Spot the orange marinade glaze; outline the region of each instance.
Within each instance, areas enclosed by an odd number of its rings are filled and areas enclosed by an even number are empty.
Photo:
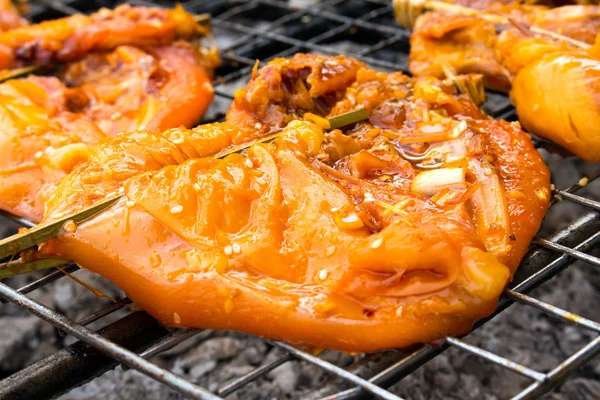
[[[209,77],[212,73],[203,63],[192,46],[182,41],[169,46],[149,47],[144,50],[123,45],[110,53],[89,55],[80,61],[68,64],[56,77],[31,77],[13,80],[0,84],[0,118],[3,122],[0,131],[0,147],[3,151],[0,160],[0,208],[38,223],[43,215],[45,202],[59,181],[76,165],[86,160],[90,153],[90,147],[105,137],[113,136],[120,132],[141,129],[161,130],[178,126],[191,126],[199,121],[212,100],[213,92]]]
[[[230,145],[232,137],[255,136],[227,122],[201,126],[189,131],[170,130],[163,134],[131,133],[97,147],[87,163],[76,168],[62,183],[48,206],[47,221],[93,203],[92,191],[116,192],[122,186],[126,198],[102,213],[46,244],[46,253],[71,259],[117,284],[140,306],[165,325],[239,330],[303,346],[324,347],[356,352],[401,347],[467,332],[475,319],[491,314],[501,292],[522,257],[549,204],[549,173],[527,135],[510,123],[488,120],[464,95],[457,95],[450,84],[433,79],[412,80],[399,73],[383,74],[361,67],[331,114],[368,105],[372,110],[371,120],[356,125],[344,135],[338,130],[323,132],[319,117],[307,115],[314,122],[291,120],[275,144],[255,145],[245,155],[235,154],[222,159],[200,158]],[[443,188],[432,195],[415,189],[423,171],[447,171],[450,167],[463,172],[467,178],[461,185]],[[296,95],[292,88],[271,100],[261,111],[277,109]],[[147,154],[144,162],[132,160],[130,154]],[[238,118],[243,112],[236,100],[233,107]],[[248,117],[256,120],[258,108],[247,112]],[[98,178],[106,170],[117,172],[110,177]],[[254,78],[254,90],[267,90]]]
[[[27,25],[27,21],[23,18],[21,16],[11,0],[0,0],[0,31],[5,31],[26,25]]]
[[[113,10],[103,9],[88,16],[81,14],[22,27],[0,33],[0,69],[10,69],[28,64],[49,65],[55,61],[66,62],[78,59],[91,52],[110,51],[121,45],[144,46],[157,46],[169,44],[177,39],[191,40],[207,33],[207,29],[196,23],[193,15],[186,12],[181,6],[171,9],[140,7],[121,5]]]
[[[514,30],[514,26],[500,26],[472,15],[453,15],[440,12],[428,12],[417,19],[411,38],[411,51],[409,61],[409,71],[415,76],[432,75],[441,78],[445,76],[443,65],[453,68],[458,73],[480,73],[484,75],[487,87],[506,92],[511,89],[511,82],[515,75],[496,57],[499,28],[502,32]],[[593,44],[600,28],[600,6],[565,6],[552,9],[537,5],[532,6],[513,4],[505,6],[492,5],[485,11],[508,17],[526,25],[534,26],[558,33],[586,43]]]

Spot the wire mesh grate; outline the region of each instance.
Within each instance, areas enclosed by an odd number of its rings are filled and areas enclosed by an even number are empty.
[[[148,375],[191,398],[212,399],[228,396],[286,362],[301,360],[324,370],[339,379],[313,391],[309,397],[328,399],[355,399],[369,395],[387,399],[400,399],[386,389],[451,346],[529,378],[532,383],[512,399],[530,399],[548,391],[570,373],[600,353],[600,338],[595,339],[548,372],[541,372],[471,344],[463,338],[449,337],[437,346],[423,346],[410,353],[388,352],[381,363],[379,355],[368,354],[354,364],[344,369],[319,357],[280,343],[272,344],[285,350],[284,355],[220,387],[213,393],[146,360],[196,335],[201,331],[184,329],[166,330],[142,312],[136,311],[107,326],[102,335],[87,329],[87,325],[129,305],[131,301],[127,297],[102,308],[76,322],[37,302],[26,295],[63,277],[63,272],[57,270],[17,290],[0,283],[0,297],[19,305],[81,341],[70,347],[70,356],[60,355],[26,368],[1,382],[0,398],[15,398],[17,394],[26,394],[24,398],[54,397],[99,375],[120,363]],[[192,13],[211,13],[214,34],[224,62],[216,72],[215,87],[216,99],[206,119],[210,121],[222,119],[235,90],[245,86],[257,58],[262,66],[272,58],[289,56],[297,52],[315,52],[323,54],[343,54],[355,57],[376,69],[406,71],[410,32],[395,25],[390,0],[325,1],[297,0],[212,1],[190,0],[181,2]],[[600,241],[600,214],[591,210],[548,238],[535,239],[510,288],[506,290],[494,315],[476,323],[475,330],[516,302],[599,334],[600,324],[531,297],[526,294],[559,273],[578,259],[598,268],[600,259],[588,254]],[[31,2],[30,16],[35,20],[56,18],[78,12],[89,13],[102,6],[115,6],[111,1],[62,0],[39,0]],[[577,181],[571,187],[553,192],[555,200],[572,202],[596,211],[600,210],[600,202],[573,194],[599,177],[600,171]],[[496,118],[516,119],[507,96],[490,92],[484,109]],[[64,372],[76,367],[84,368],[85,374],[56,378],[56,371]],[[380,367],[364,371],[357,366],[366,360],[374,360]],[[134,0],[131,4],[156,6],[157,2]],[[75,272],[79,267],[72,265],[65,268],[66,272]],[[541,148],[549,144],[541,140],[536,142]],[[12,218],[23,226],[28,221]],[[79,356],[71,354],[78,348]],[[172,5],[165,1],[157,5]]]

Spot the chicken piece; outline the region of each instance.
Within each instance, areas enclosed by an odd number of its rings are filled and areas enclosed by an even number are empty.
[[[191,40],[207,33],[207,29],[197,24],[193,15],[189,14],[180,5],[173,9],[138,7],[123,5],[113,10],[103,9],[89,16],[81,14],[14,29],[0,34],[0,69],[9,69],[31,64],[46,66],[56,61],[61,62],[73,61],[95,51],[110,51],[122,45],[143,46],[157,46],[169,44],[177,39]]]
[[[521,123],[525,129],[559,144],[585,160],[592,162],[600,161],[600,104],[597,99],[600,94],[600,54],[594,51],[598,45],[588,51],[577,49],[538,38],[527,38],[514,31],[501,34],[497,45],[499,57],[515,77],[510,95]]]
[[[523,0],[454,0],[448,2],[483,11],[494,7],[508,5],[531,6],[544,6],[554,8],[571,5],[597,5],[599,4],[598,0]]]
[[[59,181],[90,154],[90,147],[106,136],[113,136],[120,132],[138,129],[161,130],[182,125],[191,126],[198,122],[212,100],[213,91],[208,75],[196,51],[191,45],[182,42],[166,46],[150,47],[143,50],[128,46],[121,46],[111,53],[89,55],[81,61],[69,64],[55,77],[31,76],[27,78],[13,80],[0,84],[0,117],[2,124],[0,131],[0,147],[3,151],[0,160],[0,209],[39,222],[43,215],[45,202]]]
[[[593,44],[600,30],[600,6],[589,6],[575,5],[573,6],[566,6],[530,13],[523,22],[528,25],[546,29],[589,44]]]
[[[431,13],[418,18],[415,32],[411,39],[412,46],[409,67],[413,74],[419,76],[426,74],[443,77],[445,67],[451,67],[459,72],[475,72],[484,74],[485,83],[488,87],[510,93],[522,126],[533,133],[556,142],[583,159],[593,162],[600,161],[600,138],[596,138],[600,119],[600,108],[597,99],[600,88],[600,54],[597,45],[588,51],[572,47],[549,38],[529,37],[517,29],[508,29],[496,34],[493,24],[474,16],[450,16],[439,13]],[[567,34],[580,40],[590,42],[600,27],[600,7],[569,6],[525,14],[521,18],[537,26]]]
[[[513,77],[495,57],[495,48],[499,30],[513,30],[513,26],[500,26],[475,16],[465,15],[451,15],[443,13],[434,12],[424,14],[417,19],[411,39],[411,51],[409,61],[409,71],[416,76],[434,75],[441,78],[445,76],[444,66],[452,67],[457,73],[480,73],[484,75],[486,87],[506,92],[510,91],[510,83]],[[600,6],[567,6],[551,9],[542,6],[504,5],[492,4],[485,10],[486,12],[511,18],[526,25],[534,26],[558,33],[586,43],[594,43],[596,35],[600,28]]]
[[[507,92],[510,88],[510,76],[500,63],[495,58],[494,46],[497,36],[494,24],[474,16],[462,15],[450,15],[443,13],[426,13],[417,19],[410,41],[411,48],[408,65],[411,74],[415,76],[434,76],[440,78],[445,77],[444,68],[450,67],[459,74],[474,73],[483,73],[486,87]]]
[[[327,114],[338,100],[342,99],[347,88],[355,81],[357,73],[364,65],[359,61],[342,56],[335,57],[312,54],[297,54],[290,59],[277,58],[259,71],[255,68],[247,88],[236,91],[234,101],[226,116],[226,122],[202,125],[193,129],[172,129],[161,133],[142,131],[118,136],[97,146],[90,161],[78,167],[64,179],[48,202],[47,208],[63,214],[75,207],[86,207],[92,205],[95,200],[109,196],[117,191],[124,180],[139,172],[155,170],[166,165],[178,164],[189,158],[206,157],[275,132],[294,119],[300,118],[306,110]],[[63,188],[79,188],[77,195]],[[98,177],[93,180],[88,180],[88,173]],[[307,93],[310,84],[312,96]]]
[[[0,31],[5,31],[17,28],[22,26],[27,25],[27,21],[23,18],[21,16],[17,8],[16,8],[11,0],[0,0]]]
[[[343,133],[339,129],[327,133],[311,122],[297,120],[300,109],[282,111],[284,104],[300,105],[294,89],[307,90],[296,82],[280,91],[268,83],[293,74],[281,74],[283,61],[260,70],[245,92],[237,97],[225,123],[201,126],[190,131],[171,130],[161,134],[129,133],[97,146],[88,160],[64,179],[47,209],[47,222],[94,203],[96,189],[107,194],[123,190],[124,197],[109,209],[45,244],[43,252],[69,259],[116,282],[137,304],[167,326],[239,330],[299,345],[356,352],[401,347],[467,332],[475,319],[490,314],[549,205],[549,173],[528,137],[516,125],[487,119],[465,95],[458,95],[452,85],[432,78],[413,80],[399,73],[380,73],[361,67],[352,79],[328,88],[319,96],[339,100],[334,107],[302,109],[311,120],[367,105],[372,111],[371,118]],[[228,118],[243,121],[250,120],[281,121],[272,115],[293,116],[274,144],[255,144],[245,155],[233,154],[224,159],[202,158],[229,146],[232,139],[259,136],[249,124],[233,125]],[[319,74],[309,67],[298,79],[304,83]],[[338,69],[335,76],[345,76],[346,69]],[[244,101],[262,98],[258,103]]]

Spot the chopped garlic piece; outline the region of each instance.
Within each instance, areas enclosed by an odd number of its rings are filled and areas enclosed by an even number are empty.
[[[320,280],[324,280],[326,279],[328,275],[328,271],[326,269],[322,269],[319,273],[319,275],[318,275]]]
[[[170,211],[172,214],[176,214],[182,212],[183,210],[183,206],[181,205],[176,205],[171,208]]]
[[[383,242],[383,240],[380,236],[380,238],[378,238],[371,243],[371,248],[375,249],[380,247]]]
[[[467,189],[467,184],[465,178],[465,168],[441,168],[433,170],[421,172],[416,176],[411,185],[411,191],[424,196],[432,196],[444,189]]]

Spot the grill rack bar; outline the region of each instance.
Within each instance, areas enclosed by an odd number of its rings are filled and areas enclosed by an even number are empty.
[[[244,45],[254,40],[272,41],[291,46],[275,55],[289,55],[295,52],[309,50],[325,53],[332,52],[329,47],[318,44],[352,28],[366,29],[389,35],[385,40],[364,47],[357,53],[341,51],[383,69],[406,70],[404,65],[388,61],[381,62],[365,55],[375,53],[408,37],[408,32],[394,25],[386,26],[368,21],[391,13],[391,6],[386,0],[367,0],[368,3],[384,6],[357,18],[349,17],[329,11],[328,8],[341,5],[342,0],[331,0],[307,9],[295,10],[286,3],[272,0],[257,0],[238,5],[213,19],[213,26],[231,30],[245,35],[223,50],[222,58],[244,66],[215,83],[217,95],[225,99],[232,99],[231,90],[221,88],[249,74],[254,62],[252,58],[236,53],[241,49],[245,51],[253,45]],[[600,234],[591,235],[580,244],[566,240],[575,236],[568,227],[559,233],[556,242],[568,241],[565,245],[543,242],[553,248],[536,248],[528,259],[535,259],[536,254],[544,254],[548,263],[539,263],[528,271],[529,275],[516,287],[507,291],[499,306],[499,312],[507,308],[515,299],[540,309],[540,301],[527,296],[517,299],[512,295],[531,290],[579,258],[597,264],[600,260],[585,253],[600,241]],[[449,346],[464,342],[451,337],[439,350],[426,345],[370,379],[374,383],[388,386]],[[595,340],[547,374],[543,382],[536,382],[514,398],[528,398],[548,390],[568,373],[598,352],[599,342]],[[274,32],[279,25],[306,16],[325,19],[327,23],[338,22],[339,26],[307,41],[302,41]],[[253,29],[245,25],[226,21],[242,13],[266,6],[284,9],[290,13],[272,22],[265,31]],[[221,388],[219,395],[229,394],[281,364],[297,357],[318,365],[323,361],[310,355],[291,348],[296,354],[287,353],[283,358],[263,367],[262,373],[256,373],[248,378],[251,373]],[[555,193],[558,197],[599,210],[600,202],[569,194],[583,186],[580,181],[567,189]],[[168,333],[163,341],[141,353],[148,357],[168,349],[172,341],[183,340],[184,333]],[[63,276],[59,270],[47,276],[20,289],[21,293],[28,293]],[[577,227],[598,227],[599,214],[587,214],[572,223]],[[489,112],[492,116],[509,118],[515,114],[507,101]],[[571,314],[544,303],[543,311],[562,318],[574,323]],[[326,398],[355,398],[364,393],[359,387]],[[38,0],[59,11],[65,12],[66,7],[57,7],[61,2],[53,0]],[[205,4],[201,0],[183,2],[191,11]],[[596,330],[597,323],[585,319],[584,327]],[[476,352],[481,349],[467,345],[463,350]],[[340,371],[336,368],[326,364],[326,368],[335,374]],[[491,317],[477,323],[477,328],[481,325]],[[588,179],[588,183],[595,179],[598,173]],[[504,358],[492,354],[502,363]],[[266,61],[273,57],[260,57]],[[69,4],[77,2],[66,0]],[[149,2],[135,1],[139,4]],[[75,265],[72,271],[78,270]],[[105,309],[106,315],[111,312]],[[77,8],[66,6],[73,10]]]
[[[204,400],[217,400],[221,398],[183,378],[178,376],[147,361],[138,355],[106,339],[101,335],[78,324],[61,314],[24,295],[0,282],[0,296],[26,309],[33,314],[86,343],[110,355],[122,363],[134,368],[160,382],[189,397]]]

